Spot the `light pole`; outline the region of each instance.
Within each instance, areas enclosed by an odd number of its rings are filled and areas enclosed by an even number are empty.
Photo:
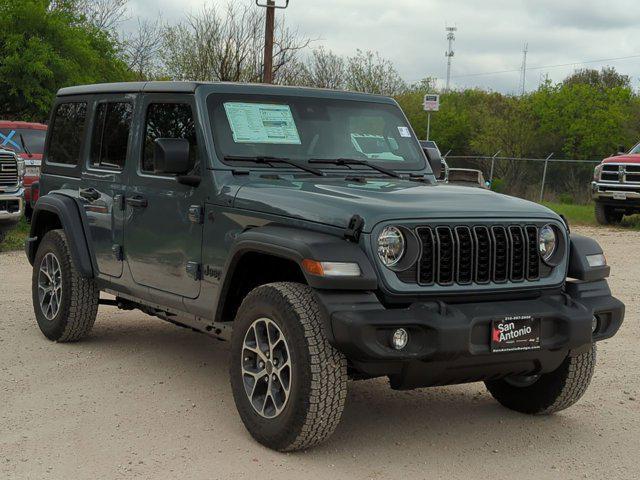
[[[266,8],[265,35],[265,42],[263,64],[264,64],[263,77],[263,83],[269,84],[273,82],[273,46],[275,23],[275,8],[282,9],[288,8],[289,0],[285,0],[284,5],[277,5],[275,0],[266,0],[266,3],[261,3],[260,0],[254,0],[257,6]]]

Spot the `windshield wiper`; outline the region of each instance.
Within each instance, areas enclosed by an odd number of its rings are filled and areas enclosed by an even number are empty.
[[[320,163],[340,165],[346,166],[353,165],[361,165],[366,166],[372,169],[391,177],[398,178],[402,178],[401,175],[392,170],[370,163],[364,160],[347,158],[323,159],[317,158],[309,159],[309,163]]]
[[[287,158],[266,156],[238,156],[226,155],[223,160],[232,162],[241,161],[249,161],[261,164],[265,164],[280,163],[290,165],[313,174],[319,176],[324,176],[324,173],[320,170],[298,162],[291,160]]]

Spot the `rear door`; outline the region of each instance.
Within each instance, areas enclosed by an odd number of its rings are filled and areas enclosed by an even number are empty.
[[[129,94],[102,96],[92,104],[88,154],[82,176],[82,185],[79,194],[84,210],[98,269],[101,274],[120,278],[123,268],[123,244],[124,204],[125,184],[124,169],[131,155],[132,121],[134,113],[136,95]]]
[[[199,295],[202,234],[202,224],[197,215],[190,215],[190,209],[203,209],[206,184],[195,187],[180,184],[174,176],[155,173],[153,160],[154,142],[157,138],[186,138],[190,144],[191,166],[190,175],[199,175],[202,152],[202,134],[198,131],[195,104],[192,95],[147,94],[141,98],[141,128],[138,139],[140,150],[135,171],[131,170],[126,202],[124,242],[127,262],[137,284],[194,299]]]

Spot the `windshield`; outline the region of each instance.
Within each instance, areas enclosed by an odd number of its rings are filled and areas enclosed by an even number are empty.
[[[628,153],[633,154],[640,154],[640,143],[633,147],[632,150]]]
[[[13,151],[19,154],[27,154],[27,151],[33,154],[39,155],[43,154],[46,135],[46,130],[41,130],[20,128],[16,129],[6,128],[0,129],[0,148]],[[22,143],[24,138],[26,148]]]
[[[419,170],[425,168],[424,155],[400,109],[394,105],[372,102],[288,96],[226,94],[211,94],[208,99],[208,104],[217,154],[222,161],[226,157],[277,157],[306,162],[311,159],[357,159],[395,170]]]

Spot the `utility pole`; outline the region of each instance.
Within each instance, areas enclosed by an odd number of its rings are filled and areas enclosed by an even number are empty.
[[[526,77],[527,59],[528,47],[528,43],[524,43],[523,56],[520,77],[520,91],[521,95],[525,95],[526,83]]]
[[[266,3],[260,3],[260,0],[255,0],[257,6],[266,8],[265,35],[264,57],[263,62],[264,66],[263,73],[263,83],[269,84],[273,82],[273,48],[275,24],[275,8],[283,9],[287,8],[290,0],[286,0],[284,5],[277,6],[275,0],[267,0]]]
[[[448,50],[444,53],[447,58],[447,64],[446,83],[445,92],[449,92],[450,85],[451,67],[452,57],[454,56],[453,43],[455,40],[455,33],[458,27],[450,26],[445,28],[447,32]]]

